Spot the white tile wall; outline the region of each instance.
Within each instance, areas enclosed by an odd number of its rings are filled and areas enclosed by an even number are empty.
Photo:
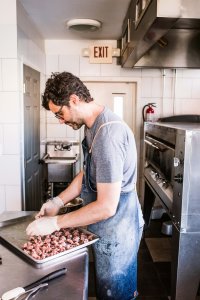
[[[186,78],[200,78],[200,69],[182,69],[182,76]]]
[[[190,99],[186,98],[184,99],[180,98],[182,99],[176,99],[175,106],[175,114],[195,114],[200,115],[200,99]]]
[[[142,77],[150,77],[150,78],[154,77],[158,77],[158,78],[162,76],[162,70],[160,69],[147,69],[143,68],[145,69],[141,69],[142,75]]]
[[[120,65],[120,76],[122,77],[137,78],[141,78],[142,70],[141,68],[137,68],[133,69],[129,68],[122,68]]]
[[[192,79],[190,78],[177,78],[176,87],[176,92],[175,90],[176,94],[175,93],[176,97],[177,98],[183,98],[181,99],[187,98],[191,98],[192,92]]]
[[[19,6],[17,10],[15,5],[20,3],[15,0],[0,0],[0,38],[2,42],[0,48],[0,136],[0,212],[6,210],[21,210],[21,202],[22,198],[21,191],[22,182],[21,173],[21,168],[20,164],[22,159],[20,149],[21,138],[23,135],[23,95],[22,91],[23,83],[23,63],[39,71],[43,74],[43,89],[45,81],[45,65],[46,65],[44,49],[44,42],[34,26],[24,12]],[[45,112],[42,116],[43,123],[46,126]],[[46,138],[46,129],[41,136]],[[20,11],[22,13],[19,18]]]
[[[67,127],[66,130],[66,134],[67,138],[74,140],[78,140],[79,142],[79,130],[73,130],[71,127],[67,126],[65,127]]]
[[[6,210],[9,211],[21,211],[22,207],[21,198],[21,192],[19,184],[18,186],[10,185],[6,185],[5,191],[6,203]]]
[[[77,76],[79,76],[79,66],[80,68],[79,59],[79,55],[59,55],[59,72],[63,72],[64,71],[72,73]]]
[[[192,85],[191,98],[193,98],[200,99],[200,71],[199,74],[199,78],[194,78],[192,81]]]
[[[172,98],[164,98],[163,101],[163,107],[164,115],[166,116],[170,116],[174,115],[174,111],[173,100]]]
[[[40,84],[41,92],[43,95],[44,88],[45,90],[46,79],[46,75],[45,74],[47,73],[40,73]],[[41,101],[42,103],[42,98]]]
[[[0,185],[0,214],[4,212],[6,209],[6,202],[5,191],[5,187],[2,185]]]
[[[116,58],[113,58],[113,64],[102,64],[100,65],[101,69],[101,76],[106,77],[106,76],[119,77],[120,75],[120,71],[121,67],[120,66],[116,64]]]
[[[42,103],[41,105],[40,114],[40,118],[43,123],[45,121],[46,123],[46,117],[47,113],[46,109],[42,107]]]
[[[175,71],[177,79],[178,78],[182,78],[183,77],[184,69],[176,69]],[[175,74],[172,75],[175,76]]]
[[[39,71],[40,72],[45,73],[45,55],[41,48],[32,41],[30,41],[30,37],[28,36],[18,27],[17,35],[18,51],[18,57],[23,61],[21,62]]]
[[[91,64],[90,66],[89,62],[89,58],[87,57],[80,57],[80,75],[81,77],[86,76],[100,76],[101,73],[100,64]]]
[[[45,40],[45,51],[47,55],[57,55],[55,54],[64,55],[76,55],[81,56],[82,50],[83,49],[95,44],[96,45],[108,44],[115,48],[117,47],[117,41],[113,40],[103,40],[105,41],[99,40]]]
[[[4,154],[20,154],[20,125],[18,124],[4,124],[3,127],[3,131],[4,149]]]
[[[50,137],[51,139],[64,138],[66,139],[67,137],[67,126],[63,124],[64,125],[58,124],[48,124],[47,129],[47,136],[48,140]]]
[[[173,98],[173,83],[174,79],[171,77],[167,77],[167,76],[163,79],[165,80],[164,85],[164,98]]]
[[[0,91],[2,91],[2,82],[3,78],[2,73],[2,59],[0,59]]]
[[[152,79],[151,77],[147,78],[149,77],[142,77],[141,92],[142,99],[143,98],[151,99],[152,97]],[[151,102],[152,102],[154,101],[150,101],[150,103]],[[149,100],[146,101],[149,102],[149,101]]]
[[[3,59],[2,62],[2,87],[3,91],[17,91],[18,89],[19,84],[18,79],[18,63],[17,59]],[[12,77],[11,75],[12,73]]]
[[[1,42],[0,51],[0,58],[16,58],[17,56],[17,32],[16,25],[9,24],[7,25],[2,24],[1,26],[0,24],[0,38]]]
[[[0,157],[0,167],[1,165],[0,172],[0,184],[7,185],[19,185],[20,183],[20,159],[19,155],[3,155],[1,156]]]
[[[162,77],[153,77],[151,83],[152,84],[151,89],[151,97],[156,98],[161,98],[162,96],[163,79]]]
[[[20,123],[20,108],[18,96],[18,92],[0,92],[0,101],[1,105],[0,114],[0,123]]]
[[[4,143],[3,136],[3,126],[4,125],[0,124],[0,156],[3,155],[3,147]]]
[[[45,155],[46,151],[46,148],[44,144],[41,144],[40,147],[40,152],[41,158]],[[45,140],[46,142],[46,137]]]
[[[59,70],[59,56],[57,55],[46,55],[46,73],[48,78],[50,76],[52,72],[58,72]]]
[[[7,24],[16,24],[16,0],[7,0],[5,1],[1,1],[0,4],[1,8],[0,13],[0,25]]]
[[[46,118],[45,121],[41,120],[40,125],[40,141],[47,139],[46,138]]]

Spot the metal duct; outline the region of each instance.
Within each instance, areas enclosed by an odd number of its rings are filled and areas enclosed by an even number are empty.
[[[182,68],[200,68],[200,0],[133,0],[129,8],[124,24],[122,39],[122,52],[121,63],[122,67],[147,67]]]

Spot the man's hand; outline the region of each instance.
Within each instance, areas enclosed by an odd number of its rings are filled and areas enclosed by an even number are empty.
[[[36,220],[29,224],[26,230],[27,235],[33,236],[34,235],[45,235],[50,234],[55,231],[60,229],[57,223],[57,216],[53,216],[55,217],[43,217]]]
[[[60,209],[61,208],[65,205],[64,204],[60,197],[57,196],[52,199],[50,199],[45,203],[42,206],[39,212],[35,217],[37,219],[44,216],[53,216],[57,215]]]

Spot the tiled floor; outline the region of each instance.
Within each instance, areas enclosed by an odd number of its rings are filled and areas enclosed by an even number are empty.
[[[168,220],[168,216],[164,214],[161,220],[152,220],[149,228],[145,231],[141,242],[139,251],[138,256],[138,289],[139,295],[137,300],[170,300],[170,280],[171,264],[167,258],[166,261],[153,262],[152,258],[150,254],[149,250],[145,241],[146,238],[165,238],[169,239],[169,237],[165,236],[161,233],[162,222]],[[95,300],[94,268],[92,261],[90,264],[89,287],[89,300]]]

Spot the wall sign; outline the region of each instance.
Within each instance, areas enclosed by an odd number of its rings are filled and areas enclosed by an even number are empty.
[[[112,48],[112,46],[108,45],[91,45],[93,46],[89,46],[89,48],[83,48],[82,51],[82,56],[85,57],[89,57],[89,62],[95,64],[112,64],[112,57],[120,57],[120,48]]]
[[[89,62],[92,63],[108,63],[106,64],[112,63],[112,47],[107,45],[94,45],[89,47],[90,52],[89,55]]]

